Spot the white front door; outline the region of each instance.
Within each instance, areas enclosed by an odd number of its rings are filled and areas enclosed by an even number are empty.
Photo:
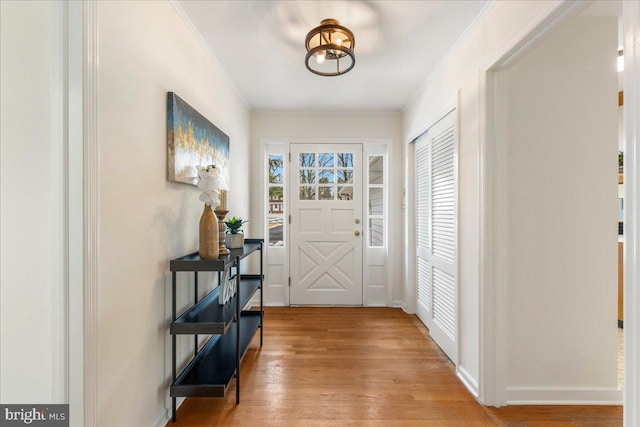
[[[290,276],[290,303],[297,305],[363,305],[362,275],[363,242],[362,213],[363,200],[362,189],[362,146],[358,144],[291,144],[291,173]]]
[[[457,338],[458,332],[457,323],[458,296],[457,283],[457,118],[454,110],[439,121],[416,141],[416,214],[417,246],[417,315],[429,329],[430,335],[456,365],[457,363]]]

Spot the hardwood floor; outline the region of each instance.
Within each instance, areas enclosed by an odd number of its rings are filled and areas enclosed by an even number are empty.
[[[260,350],[258,337],[253,340],[243,362],[241,373],[241,404],[235,406],[235,386],[231,386],[225,398],[188,398],[179,409],[176,423],[169,426],[385,426],[622,426],[622,407],[600,406],[525,407],[489,408],[479,405],[456,376],[452,364],[428,336],[428,332],[418,319],[398,309],[378,308],[266,308],[263,346]]]

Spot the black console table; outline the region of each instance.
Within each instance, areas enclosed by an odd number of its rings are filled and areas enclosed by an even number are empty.
[[[244,248],[231,250],[230,254],[221,256],[214,260],[201,260],[197,252],[170,261],[170,270],[172,274],[172,322],[170,326],[170,333],[172,337],[172,364],[173,382],[169,389],[172,400],[172,422],[176,421],[176,397],[224,397],[233,378],[236,380],[236,403],[240,403],[240,362],[248,346],[258,329],[260,329],[260,347],[263,343],[263,239],[245,239]],[[194,304],[178,317],[176,305],[176,280],[177,272],[194,272]],[[180,334],[194,335],[194,356],[181,373],[177,373],[176,364],[176,338]],[[217,271],[219,286],[198,300],[198,271]],[[221,290],[221,280],[227,270],[235,281],[237,292],[224,306],[219,304],[219,294]],[[260,274],[240,274],[240,261],[257,251],[260,255]],[[242,310],[258,290],[260,290],[260,310]],[[198,334],[212,335],[199,350],[198,341]]]

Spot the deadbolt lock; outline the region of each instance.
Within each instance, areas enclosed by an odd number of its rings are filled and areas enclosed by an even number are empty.
[[[360,224],[360,220],[359,219],[355,219],[355,224]]]
[[[360,236],[360,232],[359,231],[355,231],[354,234],[356,237],[359,236]]]

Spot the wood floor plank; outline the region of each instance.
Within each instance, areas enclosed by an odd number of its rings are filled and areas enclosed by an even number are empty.
[[[283,426],[371,426],[375,427],[450,426],[568,426],[622,426],[622,408],[613,406],[521,406],[496,409],[480,405],[457,378],[452,363],[428,336],[428,331],[417,318],[398,309],[377,308],[287,307],[265,309],[264,347],[260,348],[258,339],[253,340],[243,361],[241,399],[240,405],[235,405],[235,386],[231,387],[225,398],[188,398],[179,409],[176,423],[167,426]]]

